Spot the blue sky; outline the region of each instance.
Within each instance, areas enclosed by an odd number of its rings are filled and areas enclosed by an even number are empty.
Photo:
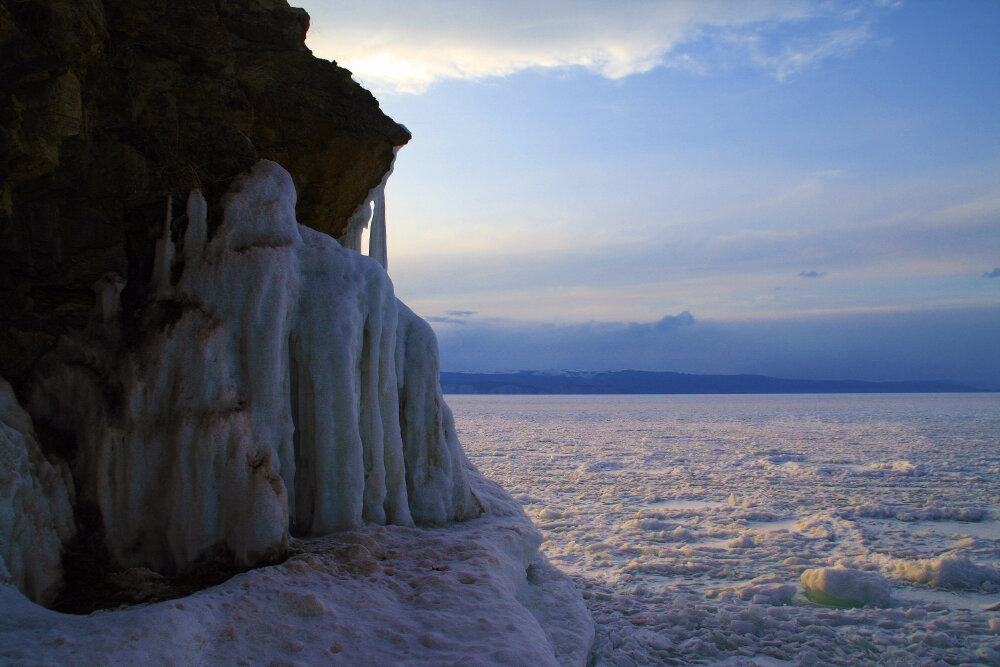
[[[389,267],[398,295],[438,330],[444,370],[586,369],[636,368],[720,373],[753,372],[794,377],[884,379],[952,379],[1000,388],[1000,278],[991,277],[1000,260],[1000,2],[645,2],[552,1],[314,2],[302,3],[314,18],[307,43],[320,56],[335,59],[375,94],[388,114],[411,129],[415,139],[400,152],[388,189]]]

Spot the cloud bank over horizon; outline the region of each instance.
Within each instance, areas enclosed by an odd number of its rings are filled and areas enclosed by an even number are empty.
[[[450,0],[431,4],[389,0],[373,0],[363,3],[313,1],[303,3],[315,20],[307,42],[317,55],[338,61],[375,92],[420,93],[436,82],[449,79],[483,80],[537,68],[553,69],[577,67],[609,79],[619,79],[660,67],[674,67],[698,73],[750,65],[780,80],[808,69],[820,61],[846,56],[875,38],[870,28],[873,15],[892,3],[881,1],[842,3],[814,1],[770,0],[749,3],[732,0],[676,0],[668,3],[649,0],[619,3],[596,0],[510,0],[501,4],[487,0]],[[799,29],[788,35],[782,29],[792,23]]]
[[[1000,350],[993,335],[1000,330],[1000,310],[988,307],[943,309],[881,310],[742,321],[701,320],[686,311],[650,322],[587,322],[576,324],[557,324],[469,317],[458,325],[431,317],[441,348],[442,370],[477,372],[535,370],[543,371],[562,370],[601,371],[630,369],[711,374],[756,374],[799,379],[891,381],[916,380],[947,380],[1000,391]]]

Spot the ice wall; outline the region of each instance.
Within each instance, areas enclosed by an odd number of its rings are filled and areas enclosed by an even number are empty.
[[[38,445],[30,417],[19,405],[9,384],[0,378],[0,582],[11,582],[34,601],[44,604],[51,601],[59,586],[62,572],[61,559],[64,544],[72,536],[74,523],[70,500],[73,486],[66,469],[54,466],[45,459]]]
[[[62,341],[37,374],[29,407],[34,415],[76,440],[74,471],[81,500],[98,507],[111,557],[117,567],[146,566],[162,572],[175,572],[221,550],[242,566],[260,563],[284,552],[289,535],[316,535],[369,522],[407,524],[469,518],[480,511],[461,466],[462,456],[438,387],[436,347],[431,331],[397,301],[384,267],[295,221],[295,191],[289,174],[275,163],[262,161],[225,196],[223,223],[207,241],[205,202],[196,191],[188,201],[186,233],[177,250],[166,230],[154,270],[153,300],[134,325],[121,322],[115,302],[122,281],[108,276],[97,284],[99,311],[85,333]]]

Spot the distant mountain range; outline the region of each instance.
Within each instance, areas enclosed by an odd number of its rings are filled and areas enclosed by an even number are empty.
[[[574,371],[552,372],[524,371],[508,373],[441,372],[441,388],[445,394],[744,394],[799,393],[916,393],[977,392],[983,389],[942,381],[871,382],[852,380],[811,380],[778,378],[759,375],[704,375],[679,373],[626,370],[610,372],[586,372]]]

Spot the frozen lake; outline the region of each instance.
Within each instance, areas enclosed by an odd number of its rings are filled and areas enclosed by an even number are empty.
[[[575,578],[597,622],[596,664],[715,664],[738,665],[815,664],[1000,664],[1000,611],[990,608],[1000,603],[1000,394],[877,395],[553,396],[448,396],[461,441],[471,461],[520,500],[545,536],[543,550],[554,563]],[[837,566],[879,573],[891,584],[892,601],[887,606],[839,607],[815,604],[805,594],[799,578],[805,569]]]

